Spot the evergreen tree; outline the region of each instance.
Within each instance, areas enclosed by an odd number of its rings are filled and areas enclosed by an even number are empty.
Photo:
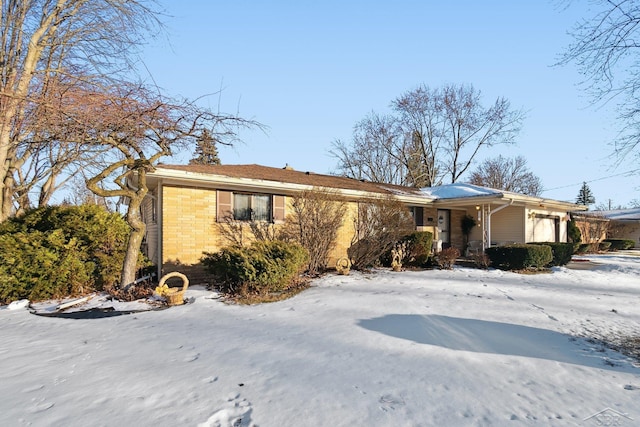
[[[583,184],[580,190],[576,199],[576,203],[581,204],[587,206],[595,203],[595,198],[586,182],[583,182]]]
[[[197,138],[196,142],[195,157],[190,160],[188,164],[213,165],[220,165],[221,162],[218,156],[218,152],[216,144],[216,140],[207,129],[204,129],[201,135]]]

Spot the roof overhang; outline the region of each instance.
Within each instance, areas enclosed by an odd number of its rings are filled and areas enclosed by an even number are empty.
[[[235,191],[259,192],[279,194],[292,196],[303,191],[316,190],[323,187],[316,186],[260,179],[231,177],[225,175],[202,173],[157,167],[154,171],[147,174],[147,181],[151,187],[159,181],[164,185],[184,185],[200,187],[220,188]],[[360,200],[384,198],[386,194],[348,189],[328,188],[326,189],[348,199]],[[427,205],[432,203],[433,199],[428,197],[389,191],[388,195],[391,195],[403,203],[415,205]]]
[[[532,209],[540,209],[566,211],[581,211],[586,210],[585,206],[575,204],[551,199],[546,199],[517,194],[518,193],[506,194],[497,194],[456,198],[441,198],[434,201],[434,205],[444,205],[454,207],[463,207],[496,204],[511,204],[515,206],[523,206]]]

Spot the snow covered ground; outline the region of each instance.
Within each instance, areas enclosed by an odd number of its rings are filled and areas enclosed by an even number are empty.
[[[640,334],[640,257],[601,255],[588,258],[599,263],[593,270],[554,269],[551,274],[523,275],[494,270],[486,271],[465,268],[443,271],[353,273],[349,276],[328,276],[313,282],[312,288],[287,301],[256,306],[225,305],[212,292],[194,288],[188,289],[189,304],[164,310],[93,319],[76,319],[35,316],[26,309],[0,309],[0,426],[16,426],[400,426],[640,425],[640,364],[622,355],[575,335]]]

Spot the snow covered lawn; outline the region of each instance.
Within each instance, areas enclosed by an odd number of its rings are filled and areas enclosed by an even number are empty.
[[[640,424],[640,367],[637,361],[576,336],[616,334],[640,335],[640,257],[603,255],[587,257],[599,263],[593,270],[554,269],[551,274],[523,275],[500,271],[457,268],[452,271],[390,272],[329,276],[315,281],[312,288],[289,300],[257,306],[228,306],[204,289],[191,289],[186,293],[193,303],[164,310],[85,320],[35,316],[26,309],[0,309],[0,426],[69,426],[433,426],[602,425],[607,420],[630,426]]]

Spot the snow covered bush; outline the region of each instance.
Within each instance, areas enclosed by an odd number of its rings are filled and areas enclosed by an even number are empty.
[[[96,205],[63,206],[40,208],[29,211],[19,218],[12,218],[0,224],[0,297],[0,303],[6,303],[12,300],[27,298],[33,301],[77,295],[109,287],[118,282],[126,247],[129,230],[128,226],[119,214],[110,213]]]
[[[519,244],[517,245],[500,246],[487,248],[485,251],[491,260],[493,266],[500,269],[509,270],[542,269],[550,263],[553,259],[551,247],[546,245]]]
[[[229,247],[215,253],[205,253],[201,260],[205,267],[214,277],[218,288],[221,292],[234,295],[245,293],[265,293],[282,291],[292,287],[297,283],[296,279],[305,268],[309,258],[307,251],[298,244],[279,241],[258,241],[247,247]]]

